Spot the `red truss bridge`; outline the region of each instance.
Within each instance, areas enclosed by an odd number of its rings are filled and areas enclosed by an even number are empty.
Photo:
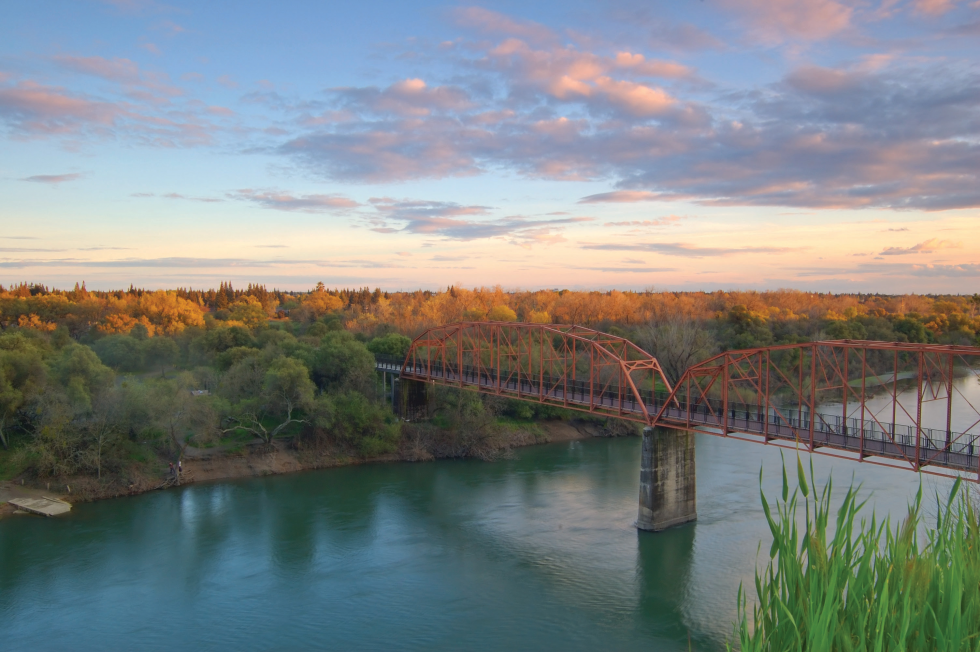
[[[816,342],[725,352],[690,368],[672,385],[655,358],[624,338],[573,325],[490,322],[462,322],[429,329],[414,340],[404,361],[379,360],[378,369],[398,373],[402,379],[473,389],[492,394],[686,431],[736,438],[945,475],[966,472],[980,474],[980,349],[972,347],[848,340]]]

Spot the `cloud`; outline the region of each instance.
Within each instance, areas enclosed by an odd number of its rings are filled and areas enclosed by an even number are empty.
[[[8,248],[0,248],[0,252],[7,253],[27,253],[50,252],[60,252],[67,251],[63,249],[35,248],[6,247]]]
[[[829,38],[836,35],[850,27],[854,9],[833,0],[723,0],[722,5],[727,7],[739,17],[750,33],[766,43],[781,43],[787,41],[815,41]]]
[[[925,253],[931,253],[937,250],[962,247],[961,243],[948,240],[941,240],[933,238],[907,248],[897,247],[889,247],[881,251],[879,255],[899,255]]]
[[[942,15],[954,9],[956,4],[956,0],[912,0],[912,6],[915,13],[933,17]]]
[[[23,81],[11,86],[0,88],[0,117],[17,132],[52,135],[56,134],[75,133],[85,128],[103,130],[115,124],[125,112],[116,105],[70,94],[61,88],[46,86],[30,81]]]
[[[468,108],[471,104],[466,92],[459,88],[445,86],[429,87],[423,79],[409,78],[393,84],[383,89],[372,87],[330,89],[333,95],[345,108],[356,111],[368,111],[375,114],[392,114],[402,116],[418,116],[427,115],[434,111],[458,111]]]
[[[326,194],[294,195],[277,191],[261,191],[250,189],[242,189],[228,195],[230,198],[253,203],[263,208],[285,211],[312,213],[319,213],[340,211],[359,207],[359,203],[345,196],[336,194]]]
[[[140,192],[136,193],[131,193],[130,196],[137,198],[149,198],[156,197],[174,200],[182,200],[206,203],[218,203],[224,201],[223,199],[217,198],[187,196],[176,192],[172,192],[160,194],[145,192]]]
[[[279,147],[279,151],[329,178],[373,182],[401,181],[414,179],[471,176],[481,171],[475,156],[479,141],[489,142],[492,136],[489,132],[462,127],[457,120],[434,117],[426,119],[334,125],[333,129],[291,139]]]
[[[624,227],[628,226],[639,227],[655,227],[671,225],[677,225],[681,220],[690,219],[686,216],[669,215],[651,220],[639,220],[612,222],[607,222],[602,226],[611,227]]]
[[[980,263],[952,264],[873,263],[862,263],[851,269],[827,268],[801,268],[794,270],[802,277],[815,277],[833,275],[846,275],[883,276],[922,278],[973,278],[980,277]],[[879,257],[874,260],[884,260]]]
[[[62,67],[73,72],[95,76],[120,84],[130,94],[134,94],[141,99],[163,102],[165,97],[179,96],[184,93],[181,89],[170,84],[166,74],[141,71],[137,63],[129,59],[121,58],[108,59],[98,56],[87,56],[60,55],[53,57],[54,61]],[[156,97],[144,94],[147,91],[164,97]],[[157,47],[147,43],[152,46],[151,51]],[[158,50],[154,53],[159,54]]]
[[[573,269],[611,273],[662,273],[679,271],[675,268],[649,267],[621,267],[611,266],[609,267],[574,267]]]
[[[534,42],[544,42],[553,41],[556,37],[554,32],[541,24],[530,21],[520,21],[496,12],[478,7],[472,7],[456,8],[451,14],[457,24],[474,30],[484,34],[495,35],[505,35],[524,39]]]
[[[263,260],[232,258],[161,257],[163,258],[134,258],[99,261],[72,258],[37,260],[0,260],[0,268],[53,267],[116,268],[224,268],[289,266],[321,264],[325,261],[307,260]]]
[[[647,191],[614,191],[610,192],[602,193],[587,196],[579,200],[578,203],[631,203],[662,200],[663,196],[659,193]]]
[[[648,31],[652,44],[658,49],[662,47],[670,50],[685,51],[723,50],[726,46],[724,42],[708,32],[690,23],[670,23],[666,21],[658,20],[650,22]]]
[[[76,180],[81,178],[83,174],[77,173],[68,173],[70,174],[48,175],[36,175],[20,179],[23,181],[55,185]]]
[[[122,97],[108,101],[58,87],[27,80],[0,86],[0,122],[6,125],[13,135],[20,137],[62,137],[76,144],[79,137],[106,138],[125,136],[147,145],[170,147],[211,144],[221,129],[195,102],[189,101],[178,107],[172,103],[174,94],[165,85],[143,81],[137,87],[127,83],[127,67],[114,61],[78,58],[71,63],[122,85],[117,90]]]
[[[972,37],[980,35],[980,20],[960,25],[948,30],[947,33],[956,36],[961,36]]]
[[[434,235],[457,240],[470,240],[501,237],[521,246],[530,246],[536,244],[553,244],[564,240],[561,232],[565,226],[592,220],[587,217],[571,217],[547,219],[531,219],[520,216],[484,219],[490,212],[490,207],[474,205],[462,205],[450,202],[415,200],[399,200],[385,197],[369,199],[376,211],[376,215],[367,217],[373,231],[381,233],[408,233],[426,235]]]
[[[470,260],[473,258],[470,256],[457,256],[435,255],[429,259],[436,262],[460,262]]]
[[[565,47],[534,48],[518,38],[506,38],[499,43],[473,44],[474,57],[461,63],[483,84],[501,91],[466,92],[470,103],[433,101],[382,106],[394,87],[335,90],[334,102],[351,116],[343,121],[313,124],[307,133],[288,139],[275,150],[327,179],[374,183],[469,176],[498,171],[534,179],[614,181],[615,190],[582,198],[582,203],[686,200],[712,206],[775,206],[801,208],[878,208],[928,211],[980,207],[980,74],[974,70],[909,60],[880,67],[794,67],[777,83],[732,92],[707,104],[689,101],[678,86],[668,89],[627,77],[648,60],[622,48],[612,57]],[[430,86],[415,89],[422,97]]]
[[[580,245],[582,249],[610,251],[641,251],[673,256],[696,258],[745,254],[779,254],[800,250],[796,248],[774,247],[743,247],[735,248],[701,247],[687,243],[640,243],[638,244],[588,244]]]

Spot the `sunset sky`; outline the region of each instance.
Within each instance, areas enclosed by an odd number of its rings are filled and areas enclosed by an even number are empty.
[[[39,282],[63,287],[85,279],[89,288],[215,286],[220,280],[306,290],[321,280],[329,286],[378,286],[390,290],[502,284],[506,288],[741,289],[790,287],[817,291],[980,292],[980,0],[929,0],[769,0],[500,2],[476,5],[435,2],[155,2],[148,0],[3,2],[0,18],[0,283]]]

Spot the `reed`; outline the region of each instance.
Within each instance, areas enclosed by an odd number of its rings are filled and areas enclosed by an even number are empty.
[[[755,586],[758,600],[749,613],[745,592],[740,585],[738,596],[738,619],[729,649],[740,648],[743,652],[822,651],[980,651],[980,533],[975,509],[960,490],[961,482],[957,479],[945,501],[937,495],[936,526],[922,530],[922,485],[903,522],[893,527],[888,518],[878,521],[873,512],[869,520],[858,516],[867,501],[858,502],[859,487],[850,486],[837,512],[836,522],[830,531],[831,481],[818,493],[811,463],[809,483],[802,462],[797,460],[798,486],[791,494],[784,464],[781,500],[775,502],[775,514],[760,487],[763,510],[774,538],[765,571],[756,573]],[[802,530],[797,515],[801,506],[806,511]]]

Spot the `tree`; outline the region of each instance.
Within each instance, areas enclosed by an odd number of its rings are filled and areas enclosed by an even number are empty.
[[[179,297],[176,292],[159,290],[159,291],[144,293],[138,301],[137,308],[138,312],[143,315],[163,333],[170,335],[178,333],[188,326],[204,327],[203,313],[200,306],[188,300]]]
[[[350,388],[369,395],[374,391],[375,381],[375,358],[363,343],[359,342],[348,331],[334,331],[326,334],[313,356],[312,376],[318,387],[324,391],[330,391]]]
[[[98,394],[93,401],[92,412],[82,425],[88,445],[87,456],[95,467],[97,478],[101,480],[104,457],[107,449],[112,447],[119,439],[121,434],[120,417],[122,402],[119,390],[114,387],[110,387]]]
[[[176,360],[179,353],[179,348],[176,343],[168,337],[158,336],[147,340],[143,343],[142,350],[144,359],[147,365],[153,367],[159,367],[164,378],[166,377],[166,367],[172,365]]]
[[[244,296],[230,306],[230,319],[242,323],[246,326],[253,329],[263,325],[268,321],[268,315],[266,311],[259,300],[251,296]]]
[[[135,371],[143,368],[143,352],[140,341],[127,335],[113,334],[99,340],[91,346],[99,357],[103,364],[121,371]]]
[[[152,399],[152,412],[156,426],[166,434],[171,449],[177,453],[177,460],[181,459],[188,444],[186,435],[190,420],[193,397],[190,392],[193,382],[192,376],[186,372],[168,380],[158,380],[154,382],[149,393]]]
[[[260,392],[247,398],[243,398],[232,406],[226,420],[233,425],[224,432],[230,432],[238,429],[245,430],[268,444],[289,425],[295,423],[308,423],[307,419],[298,417],[297,412],[305,411],[313,408],[315,387],[309,376],[308,370],[300,361],[285,357],[281,357],[272,362],[263,375]]]
[[[112,370],[102,364],[97,355],[88,347],[73,343],[64,347],[52,366],[53,375],[67,391],[67,396],[75,408],[82,412],[90,411],[92,397],[95,393],[109,385],[115,376]]]
[[[367,343],[366,348],[375,355],[385,355],[400,358],[404,358],[410,349],[412,340],[405,336],[395,333],[388,334],[374,339]]]
[[[400,433],[400,426],[389,410],[375,402],[371,401],[358,392],[344,391],[333,398],[332,431],[337,438],[355,447],[360,454],[368,457],[383,454],[395,450]]]
[[[679,379],[686,369],[711,355],[714,349],[715,343],[703,320],[665,309],[656,312],[646,327],[641,328],[638,334],[641,345],[657,359],[668,378],[672,381]]]
[[[343,301],[338,297],[319,289],[304,297],[302,304],[301,317],[305,317],[306,321],[314,321],[326,314],[330,312],[342,309],[344,305]]]
[[[0,337],[0,442],[6,450],[9,446],[7,428],[14,420],[19,410],[43,387],[46,373],[40,350],[29,340],[20,334],[13,334]]]
[[[487,316],[488,321],[514,322],[518,319],[515,311],[505,305],[497,305],[490,310]]]

